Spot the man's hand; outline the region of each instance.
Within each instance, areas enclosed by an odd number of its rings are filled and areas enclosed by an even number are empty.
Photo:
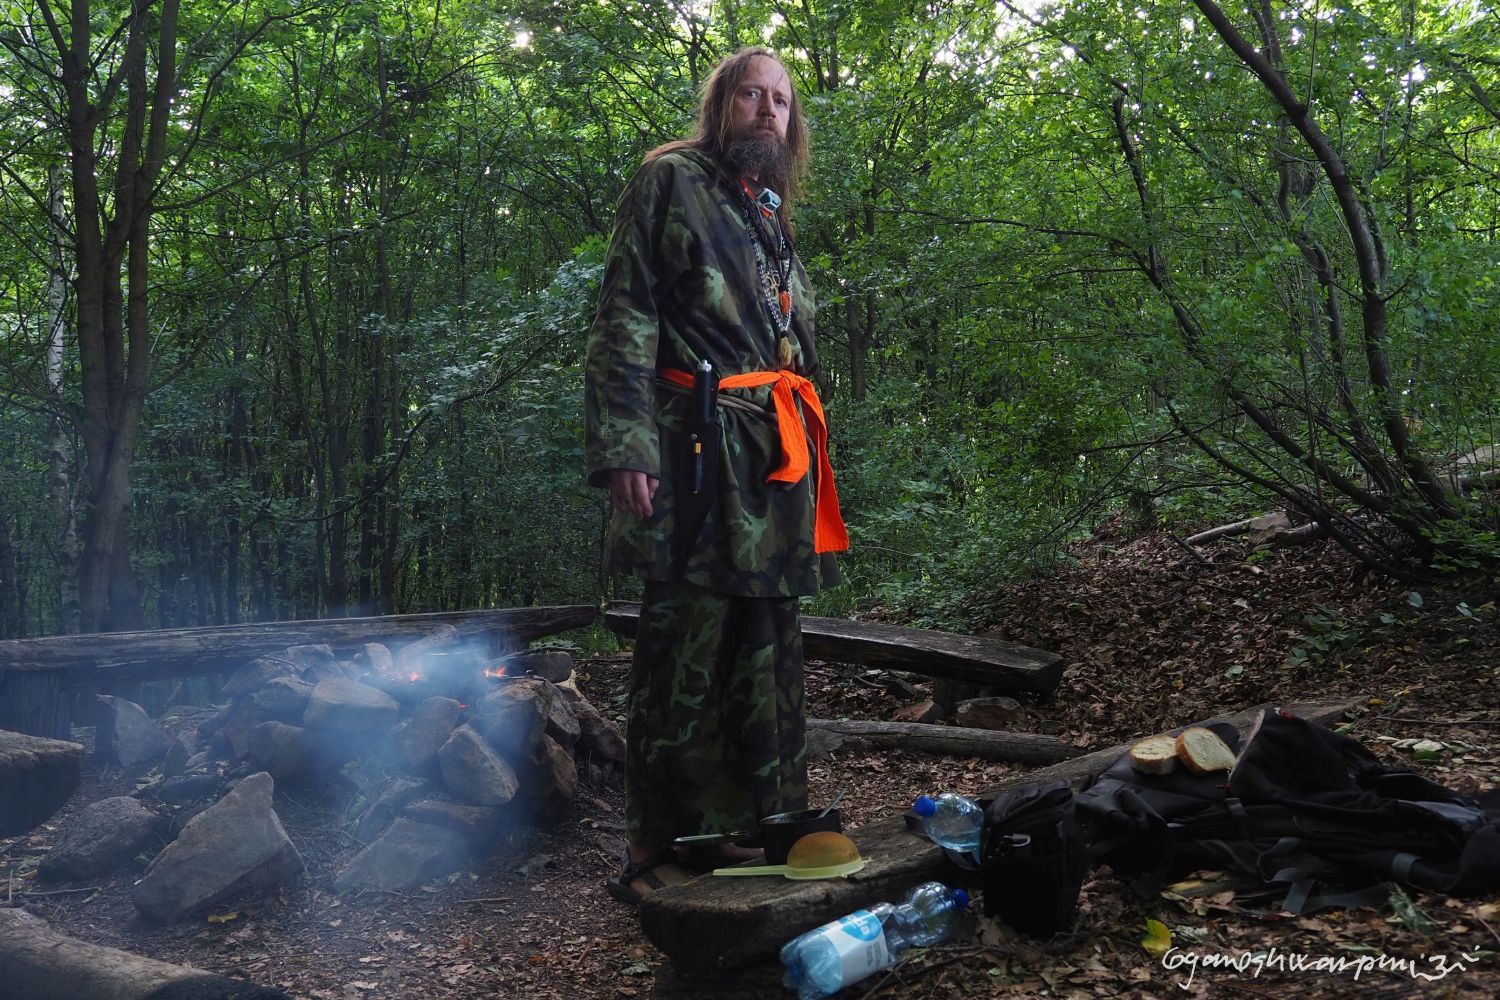
[[[640,471],[615,469],[610,472],[610,493],[614,508],[642,519],[649,518],[653,512],[652,500],[659,486],[660,480]]]

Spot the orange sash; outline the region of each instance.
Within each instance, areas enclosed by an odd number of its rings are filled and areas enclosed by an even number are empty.
[[[828,434],[825,414],[812,381],[791,371],[783,369],[745,373],[723,377],[719,382],[719,390],[770,385],[778,424],[783,461],[768,477],[768,481],[795,483],[807,475],[810,465],[807,438],[809,432],[818,453],[819,463],[815,499],[814,545],[816,553],[846,551],[850,541],[841,514],[827,447]],[[657,373],[666,381],[690,391],[693,387],[693,375],[683,370],[665,369]],[[795,402],[799,397],[811,419],[811,428],[805,425]]]

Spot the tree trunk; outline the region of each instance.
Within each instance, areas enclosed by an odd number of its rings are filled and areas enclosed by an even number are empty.
[[[53,526],[57,540],[56,557],[58,580],[56,631],[68,634],[80,632],[79,583],[79,544],[72,486],[73,444],[63,417],[55,414],[50,422],[48,455]],[[56,406],[60,407],[64,396],[64,361],[67,326],[67,288],[69,275],[64,167],[55,164],[49,168],[48,190],[49,237],[51,245],[51,264],[48,289],[49,331],[47,347],[46,378]]]
[[[98,87],[90,0],[72,0],[70,34],[64,35],[46,6],[41,10],[59,46],[59,79],[66,95],[74,214],[78,334],[82,370],[83,436],[87,461],[87,502],[79,576],[81,627],[87,630],[137,627],[141,621],[139,591],[130,572],[131,463],[150,367],[149,292],[149,228],[155,191],[165,158],[166,126],[177,87],[176,36],[179,0],[163,0],[154,18],[145,16],[151,4],[137,0],[128,20],[124,47],[109,79]],[[114,216],[102,218],[98,148],[113,156],[112,188],[108,200]],[[101,145],[97,133],[108,122],[112,141]],[[148,59],[148,37],[153,32],[157,43],[153,59]],[[123,117],[113,106],[123,84]],[[156,67],[155,85],[148,82],[148,61]]]

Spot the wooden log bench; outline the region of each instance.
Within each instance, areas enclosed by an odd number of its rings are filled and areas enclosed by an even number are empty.
[[[46,637],[0,641],[0,727],[60,738],[70,736],[70,721],[60,707],[66,705],[65,687],[90,686],[107,690],[116,684],[232,671],[257,656],[279,653],[292,645],[327,644],[344,653],[370,642],[401,643],[419,640],[437,629],[451,628],[457,637],[484,637],[496,654],[524,647],[533,639],[595,623],[599,610],[588,604],[477,610],[356,618],[294,621],[148,631]]]
[[[895,900],[920,882],[954,876],[958,873],[935,844],[909,831],[901,814],[847,832],[869,863],[858,874],[840,879],[798,882],[777,878],[718,878],[706,876],[650,894],[640,905],[641,926],[648,939],[669,958],[687,969],[728,971],[773,958],[781,945],[796,934],[882,900]],[[1126,752],[1135,740],[1039,769],[1017,774],[976,795],[986,798],[1011,787],[1066,778],[1078,786]],[[1299,716],[1323,724],[1333,722],[1360,703],[1362,699],[1332,699],[1285,706]],[[1266,705],[1206,721],[1229,722],[1244,735]]]
[[[1012,692],[1051,694],[1062,678],[1062,658],[1057,654],[996,639],[967,636],[937,631],[839,619],[803,616],[801,625],[806,658],[860,664],[986,685]],[[607,608],[604,622],[619,636],[633,640],[639,616],[639,605],[623,604]]]
[[[29,831],[50,817],[68,800],[79,785],[84,748],[81,744],[0,730],[0,836],[12,836]]]
[[[169,997],[185,1000],[292,1000],[287,994],[279,990],[82,941],[54,931],[45,920],[22,909],[0,909],[0,1000],[158,1000]]]
[[[1053,735],[916,723],[854,720],[836,720],[809,718],[807,722],[810,738],[817,740],[830,750],[857,747],[872,747],[1029,764],[1050,764],[1076,756],[1078,752]]]

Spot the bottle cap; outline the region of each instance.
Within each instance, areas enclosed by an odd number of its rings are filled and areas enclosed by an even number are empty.
[[[955,901],[961,911],[968,909],[970,901],[969,897],[966,891],[960,888],[956,888],[951,890]]]
[[[925,795],[921,795],[914,801],[913,810],[917,815],[924,818],[932,816],[936,810],[936,802],[929,796]]]

